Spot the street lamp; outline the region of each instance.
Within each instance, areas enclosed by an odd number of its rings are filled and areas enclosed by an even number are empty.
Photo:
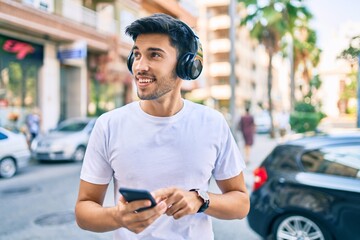
[[[358,55],[358,66],[357,83],[357,128],[360,128],[360,52]]]
[[[357,58],[358,63],[357,76],[357,125],[356,123],[357,128],[360,128],[360,35],[353,38],[352,39],[350,43],[350,47],[357,51]]]
[[[235,65],[236,60],[235,41],[236,30],[235,25],[235,15],[236,5],[235,0],[230,0],[229,10],[230,22],[230,42],[231,46],[230,47],[230,64],[231,68],[230,81],[231,96],[230,97],[230,105],[231,127],[230,125],[233,134],[236,139],[236,133],[235,135],[236,127],[235,116],[236,104],[235,106],[236,101],[235,90],[236,86]]]

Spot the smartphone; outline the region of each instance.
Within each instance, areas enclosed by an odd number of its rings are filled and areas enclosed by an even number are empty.
[[[138,209],[137,211],[143,211],[145,210],[153,207],[156,206],[156,202],[155,200],[149,191],[145,190],[136,189],[124,188],[120,187],[119,191],[128,203],[129,202],[137,200],[150,200],[151,202],[151,206]]]

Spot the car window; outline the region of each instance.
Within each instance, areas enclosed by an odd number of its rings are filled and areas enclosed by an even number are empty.
[[[305,171],[312,172],[321,173],[330,175],[334,175],[350,177],[355,178],[360,178],[360,147],[358,143],[353,145],[347,145],[326,147],[319,149],[307,152],[301,156],[301,161],[304,167]]]
[[[287,170],[294,170],[298,169],[298,166],[296,162],[296,157],[301,150],[302,148],[298,146],[287,145],[283,145],[275,148],[272,154],[272,158],[271,167],[278,169]]]
[[[88,122],[75,122],[71,123],[68,123],[60,124],[58,128],[57,127],[57,131],[70,132],[75,132],[83,130],[86,127],[87,123]]]
[[[0,140],[3,140],[8,138],[8,136],[0,132]]]

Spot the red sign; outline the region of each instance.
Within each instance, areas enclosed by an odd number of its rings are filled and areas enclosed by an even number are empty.
[[[21,60],[25,58],[28,54],[33,53],[34,53],[35,49],[30,44],[23,42],[22,42],[15,40],[9,39],[7,40],[6,40],[3,46],[3,50],[8,52],[15,53],[16,53],[16,58],[19,60]]]

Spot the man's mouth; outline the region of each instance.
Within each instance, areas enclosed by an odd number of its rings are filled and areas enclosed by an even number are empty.
[[[139,77],[138,82],[142,84],[145,83],[150,83],[155,81],[155,79],[149,78],[140,78]]]

